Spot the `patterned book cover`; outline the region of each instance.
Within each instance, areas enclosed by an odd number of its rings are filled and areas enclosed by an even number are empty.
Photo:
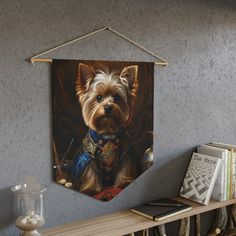
[[[193,153],[192,157],[187,170],[182,186],[180,190],[180,196],[184,197],[202,204],[207,205],[211,196],[212,192],[219,170],[221,162],[220,158],[210,156],[203,154],[197,153]]]
[[[225,201],[227,200],[226,195],[227,197],[227,177],[228,161],[227,163],[228,155],[228,149],[220,148],[203,144],[197,147],[197,152],[203,154],[220,158],[221,160],[221,167],[218,174],[213,190],[211,198],[212,198],[217,201]]]

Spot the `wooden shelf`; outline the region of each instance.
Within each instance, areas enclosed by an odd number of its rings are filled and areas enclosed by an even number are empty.
[[[174,216],[162,221],[158,222],[153,221],[139,215],[133,213],[129,210],[122,211],[110,214],[103,215],[95,218],[87,219],[66,224],[47,229],[44,230],[43,235],[46,236],[90,236],[94,235],[99,236],[119,236],[124,235],[141,230],[163,224],[182,219],[183,218],[210,211],[219,208],[236,203],[236,199],[232,199],[227,201],[221,202],[215,202],[211,201],[208,206],[204,206],[200,204],[187,200],[183,198],[175,198],[179,201],[184,202],[189,204],[193,207],[190,211]]]

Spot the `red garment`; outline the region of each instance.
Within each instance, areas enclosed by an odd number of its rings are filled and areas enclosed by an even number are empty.
[[[92,196],[95,198],[99,200],[108,201],[115,197],[118,194],[123,190],[120,188],[108,187],[106,188],[101,192],[96,195]]]

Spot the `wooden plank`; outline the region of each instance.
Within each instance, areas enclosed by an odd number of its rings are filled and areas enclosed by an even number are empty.
[[[184,218],[210,211],[219,208],[236,203],[236,199],[232,199],[227,201],[221,202],[217,202],[211,201],[208,206],[204,206],[200,204],[187,200],[183,198],[175,198],[179,201],[184,202],[189,204],[193,207],[190,211],[174,216],[162,221],[156,222],[131,212],[130,210],[121,211],[116,213],[108,214],[93,218],[74,222],[67,224],[61,225],[44,230],[43,235],[46,236],[89,236],[93,235],[100,236],[119,236],[127,234],[162,224],[164,224]]]

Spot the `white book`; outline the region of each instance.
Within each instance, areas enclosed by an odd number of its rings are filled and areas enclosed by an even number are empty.
[[[210,144],[210,145],[219,146],[217,147],[223,148],[232,149],[236,149],[236,145],[223,143],[217,142],[213,142],[211,143]]]
[[[208,205],[213,189],[220,167],[221,159],[207,155],[193,152],[190,162],[182,185],[180,191],[179,195],[186,198],[200,203],[206,205]]]
[[[212,196],[211,196],[214,200],[219,201],[225,201],[227,196],[227,167],[228,153],[228,149],[225,149],[212,146],[205,145],[201,145],[197,147],[197,152],[199,153],[208,155],[220,158],[222,160],[221,163],[221,167],[217,176],[215,184],[213,189]]]
[[[230,174],[230,177],[228,177],[228,181],[230,186],[227,188],[229,188],[228,193],[228,199],[236,197],[236,145],[229,144],[217,142],[213,142],[208,145],[210,145],[215,146],[220,148],[224,148],[229,150],[229,154],[227,159],[231,161],[230,166],[230,172],[228,169],[228,174]]]

